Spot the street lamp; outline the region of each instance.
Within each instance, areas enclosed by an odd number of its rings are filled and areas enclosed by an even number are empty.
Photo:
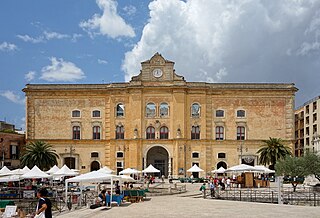
[[[240,164],[242,164],[242,155],[243,151],[247,152],[248,150],[248,149],[246,146],[245,148],[243,144],[245,143],[243,142],[242,140],[240,144],[237,148],[237,151],[240,152]]]
[[[72,144],[71,146],[70,144],[69,149],[69,155],[70,153],[69,158],[69,167],[71,170],[71,163],[72,153],[75,152],[75,149]],[[68,152],[68,148],[65,148],[65,152],[67,153]]]

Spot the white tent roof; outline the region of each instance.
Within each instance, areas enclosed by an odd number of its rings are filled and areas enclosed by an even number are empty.
[[[12,175],[8,176],[0,177],[0,182],[9,182],[16,181],[20,181],[21,179],[19,175]]]
[[[103,172],[104,173],[111,174],[113,172],[109,167],[105,166],[104,167],[99,169],[98,172]]]
[[[213,173],[224,173],[226,169],[225,168],[221,166],[219,169],[211,171]]]
[[[135,181],[134,178],[131,177],[127,175],[120,175],[122,181],[125,182],[131,182]]]
[[[257,170],[260,170],[264,172],[262,173],[275,173],[275,171],[270,169],[265,166],[261,165],[257,165],[253,167]]]
[[[55,164],[50,170],[46,171],[46,173],[51,174],[52,174],[56,173],[59,169],[59,166],[58,168]]]
[[[11,171],[5,166],[0,170],[0,175],[6,175],[10,174]]]
[[[107,174],[102,172],[94,171],[84,174],[82,174],[78,176],[71,178],[67,179],[66,182],[99,182],[111,180],[111,178],[114,179],[122,179],[120,178],[122,177],[111,174]]]
[[[78,173],[73,171],[70,169],[65,165],[63,165],[63,167],[56,172],[52,174],[55,176],[73,176],[78,175]]]
[[[191,167],[191,168],[186,171],[189,172],[202,172],[205,171],[200,168],[195,164]]]
[[[35,165],[30,171],[22,175],[21,178],[36,178],[34,179],[41,178],[47,178],[51,177],[51,176],[42,171]]]
[[[241,165],[237,165],[229,168],[224,172],[255,172],[260,171],[260,172],[264,170],[260,170],[256,169],[252,166],[244,164],[239,164]]]
[[[119,176],[121,174],[137,174],[142,172],[135,169],[129,168],[127,168],[119,172]]]
[[[156,169],[151,163],[146,169],[142,170],[142,172],[147,173],[157,173],[161,171],[157,169]]]

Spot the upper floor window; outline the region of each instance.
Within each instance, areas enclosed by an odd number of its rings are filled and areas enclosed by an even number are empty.
[[[216,117],[224,117],[224,110],[216,110]]]
[[[216,129],[216,140],[224,140],[224,127],[222,126],[217,126]]]
[[[193,152],[192,154],[192,158],[199,158],[199,153],[197,152]]]
[[[168,134],[169,132],[167,127],[165,126],[164,126],[160,128],[160,139],[168,139]]]
[[[191,139],[200,139],[200,127],[198,126],[192,126],[191,135]]]
[[[100,111],[99,110],[95,110],[93,111],[92,112],[92,117],[102,117],[100,115]]]
[[[73,126],[73,139],[75,139],[79,140],[80,138],[80,126]]]
[[[156,105],[153,103],[148,103],[146,106],[146,117],[154,117],[156,114]]]
[[[197,103],[193,103],[191,109],[191,116],[194,117],[200,117],[200,105]]]
[[[169,114],[169,107],[167,103],[161,103],[160,106],[160,111],[159,109],[160,113],[160,117],[167,117]]]
[[[218,153],[218,158],[226,158],[226,153]]]
[[[116,117],[119,117],[124,116],[124,105],[122,103],[118,103],[120,104],[117,104],[116,109]]]
[[[18,153],[18,146],[16,145],[10,145],[10,159],[18,159],[19,158]]]
[[[241,117],[241,118],[245,117],[245,110],[237,110],[237,117]]]
[[[124,127],[122,126],[117,126],[116,129],[116,139],[124,139]]]
[[[146,131],[146,139],[155,139],[155,128],[151,126],[149,126]]]
[[[91,152],[91,158],[98,158],[99,157],[99,153],[97,152]]]
[[[124,153],[122,152],[117,152],[117,158],[123,158],[124,157]]]
[[[101,133],[100,129],[101,130],[100,126],[94,126],[93,129],[93,139],[97,139],[95,140],[100,139],[100,131]]]
[[[245,138],[245,127],[241,126],[238,126],[237,129],[237,140],[244,140]]]
[[[81,114],[79,110],[73,110],[72,113],[72,117],[80,117]]]

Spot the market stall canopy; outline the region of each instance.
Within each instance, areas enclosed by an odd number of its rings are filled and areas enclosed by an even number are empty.
[[[90,172],[85,174],[82,174],[78,176],[72,178],[66,179],[66,182],[99,182],[108,181],[112,179],[122,179],[120,178],[122,177],[111,174],[107,174],[102,172],[95,171]]]
[[[0,183],[3,182],[9,182],[20,181],[21,179],[22,178],[18,175],[12,175],[8,176],[0,177]]]
[[[186,171],[189,172],[202,172],[205,171],[200,168],[195,164],[191,167],[191,168]]]
[[[219,169],[211,171],[213,173],[225,173],[226,169],[225,168],[221,166]]]
[[[51,174],[53,174],[57,172],[58,170],[59,172],[59,166],[58,168],[55,164],[50,170],[46,171],[46,173]]]
[[[158,173],[161,171],[157,169],[151,164],[145,169],[141,171],[145,173]]]
[[[11,175],[22,175],[30,171],[30,169],[26,166],[22,169],[17,169],[13,170],[8,174]]]
[[[103,172],[104,173],[111,174],[113,172],[109,167],[105,166],[104,167],[99,169],[98,172]]]
[[[79,173],[72,170],[65,165],[63,165],[63,167],[56,172],[52,174],[55,176],[74,176],[79,174]]]
[[[241,165],[238,165],[231,167],[225,170],[227,171],[224,172],[228,173],[226,172],[260,172],[264,170],[260,170],[256,169],[252,166],[244,164],[239,164]]]
[[[0,176],[9,175],[11,171],[12,170],[9,170],[6,166],[2,166],[4,167],[0,170]]]
[[[264,173],[268,173],[266,174],[271,173],[275,173],[275,171],[270,169],[265,166],[261,165],[257,165],[253,167],[255,168],[255,169],[260,171],[261,169],[263,172]]]
[[[120,175],[122,181],[125,182],[134,182],[135,181],[134,178],[131,177],[127,175]]]
[[[137,174],[142,172],[135,169],[129,168],[127,168],[119,172],[119,175],[124,174]]]
[[[27,179],[30,178],[28,179],[35,178],[33,179],[43,178],[47,178],[51,177],[51,176],[42,171],[35,165],[30,171],[22,175],[21,178]]]

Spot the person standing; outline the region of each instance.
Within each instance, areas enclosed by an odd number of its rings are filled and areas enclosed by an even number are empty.
[[[210,190],[211,198],[214,198],[215,196],[215,186],[213,181],[211,181],[210,184]]]
[[[204,198],[206,198],[206,185],[204,182],[203,184],[200,188],[200,191],[202,191],[203,197]]]
[[[40,218],[52,218],[52,208],[51,201],[47,198],[46,197],[48,193],[48,191],[44,188],[42,188],[37,191],[37,197],[39,200],[37,205],[36,214],[35,218],[39,217]],[[44,216],[42,215],[43,213],[44,215]]]

